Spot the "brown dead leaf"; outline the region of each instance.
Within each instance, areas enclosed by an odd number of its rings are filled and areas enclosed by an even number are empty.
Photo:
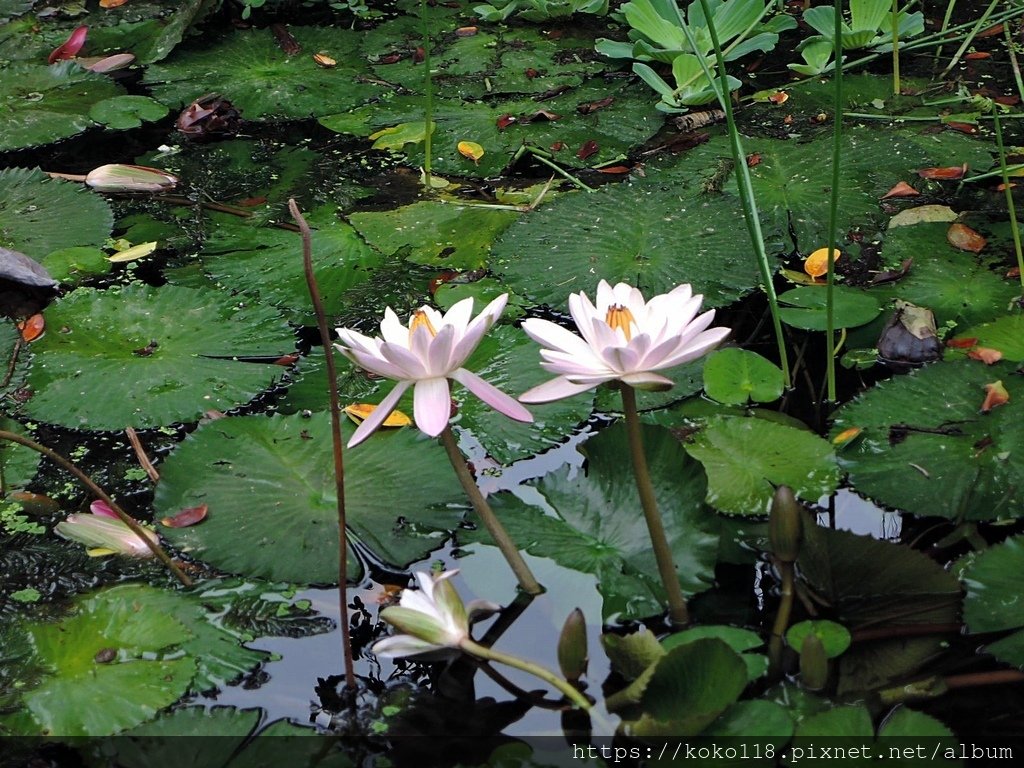
[[[987,245],[987,240],[980,234],[971,228],[959,222],[952,223],[947,233],[947,241],[956,248],[975,253],[979,253]]]
[[[966,352],[969,358],[983,362],[987,365],[992,365],[1002,359],[1003,355],[1001,351],[996,349],[983,347],[977,347]]]
[[[920,195],[920,193],[906,182],[900,181],[887,192],[881,199],[883,200],[896,197],[911,197]]]
[[[193,526],[201,522],[206,518],[208,511],[208,504],[201,504],[201,505],[181,510],[176,514],[172,516],[162,518],[160,522],[164,526],[172,528],[181,528]]]
[[[921,178],[933,180],[958,180],[963,178],[968,168],[968,164],[964,163],[962,166],[944,167],[936,167],[921,169],[917,172]]]
[[[1009,394],[1001,380],[984,385],[986,396],[981,407],[982,413],[988,413],[994,408],[1009,402]]]

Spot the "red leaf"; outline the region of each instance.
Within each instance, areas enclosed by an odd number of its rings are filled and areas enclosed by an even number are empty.
[[[1020,277],[1020,267],[1011,267],[1007,272],[1005,276],[1006,279],[1015,279]]]
[[[508,126],[517,122],[517,117],[507,113],[500,116],[496,121],[496,125],[499,131],[504,131]]]
[[[422,63],[425,59],[425,50],[422,46],[418,46],[414,52],[413,61],[415,63]]]
[[[952,223],[947,232],[947,241],[952,245],[958,249],[975,253],[979,253],[986,246],[987,242],[986,238],[971,228],[961,223]]]
[[[43,333],[45,329],[45,321],[42,314],[36,314],[16,324],[21,333],[22,339],[26,342],[31,342],[39,338]]]
[[[48,64],[52,64],[58,61],[68,59],[74,58],[84,45],[89,27],[83,25],[75,29],[64,43],[59,46],[51,52],[48,58]]]
[[[161,524],[167,527],[174,528],[180,528],[189,527],[199,523],[206,518],[208,510],[208,504],[202,504],[195,507],[184,509],[172,516],[161,519]]]
[[[961,349],[969,349],[977,345],[978,339],[975,337],[965,337],[967,338],[951,339],[946,342],[946,346],[950,348]]]
[[[987,52],[976,51],[976,52],[967,53],[963,58],[966,60],[974,60],[987,59],[991,57],[991,53]]]
[[[746,163],[749,168],[757,167],[762,161],[762,156],[758,153],[752,153],[746,156]]]
[[[608,166],[597,169],[600,173],[611,174],[624,174],[632,171],[631,167],[623,165],[616,165],[614,166]]]
[[[1009,394],[1001,380],[984,385],[986,396],[981,407],[982,413],[987,413],[997,406],[1003,405],[1008,402],[1010,398]]]
[[[958,180],[963,178],[969,166],[966,163],[961,166],[951,167],[937,167],[921,169],[917,173],[921,178],[933,180]]]
[[[564,142],[560,141],[557,141],[550,145],[550,150],[553,152],[557,152],[562,150],[565,146]]]
[[[595,101],[577,105],[577,110],[580,114],[585,115],[591,114],[612,104],[614,100],[613,96]]]
[[[974,135],[978,133],[978,127],[971,123],[959,122],[955,121],[945,122],[945,125],[948,129],[953,130],[970,135]]]
[[[540,72],[534,68],[530,67],[525,70],[524,73],[527,78],[532,80],[540,75]]]
[[[581,160],[585,160],[595,154],[599,151],[599,146],[595,140],[587,140],[580,148],[577,153],[577,157]]]
[[[384,65],[388,65],[396,63],[402,59],[402,54],[398,52],[388,54],[384,55],[379,58],[378,63]]]
[[[281,357],[274,361],[274,365],[282,366],[286,367],[291,365],[295,363],[299,359],[299,355],[295,354],[288,354]]]
[[[915,189],[904,181],[900,181],[894,186],[881,198],[882,200],[897,197],[907,197],[918,196],[920,193]]]

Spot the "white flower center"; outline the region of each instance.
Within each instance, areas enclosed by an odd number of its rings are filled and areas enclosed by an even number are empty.
[[[430,333],[431,337],[436,337],[437,333],[426,312],[420,309],[414,311],[410,323],[409,331],[411,335],[418,326],[425,326]]]
[[[631,326],[635,321],[634,317],[628,308],[622,305],[613,305],[608,308],[606,315],[606,323],[612,330],[621,329],[627,341],[631,340]]]

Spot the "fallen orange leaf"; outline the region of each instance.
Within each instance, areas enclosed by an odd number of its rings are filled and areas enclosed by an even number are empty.
[[[969,349],[977,345],[978,339],[975,337],[964,337],[966,338],[951,339],[946,342],[947,347],[959,349]]]
[[[966,352],[969,358],[983,362],[987,365],[991,365],[1001,360],[1003,356],[1001,351],[996,349],[983,347],[977,347]]]
[[[897,197],[909,197],[918,196],[920,193],[915,189],[904,181],[900,181],[894,186],[881,198],[882,200]]]
[[[43,333],[45,329],[45,321],[42,314],[36,314],[16,324],[21,333],[22,339],[26,342],[31,342],[39,338]]]
[[[373,413],[377,406],[373,404],[359,403],[345,406],[344,411],[354,423],[359,424]],[[404,427],[412,424],[412,420],[405,414],[399,410],[395,410],[385,419],[382,426],[387,427]]]
[[[208,504],[202,504],[195,507],[184,509],[172,516],[161,518],[161,524],[167,527],[176,528],[190,527],[199,523],[206,518],[208,511]]]
[[[980,234],[971,228],[961,223],[952,223],[947,232],[947,241],[952,245],[958,249],[975,253],[979,253],[987,244],[987,240]]]
[[[862,432],[862,428],[858,427],[850,427],[837,435],[832,441],[833,444],[837,446],[843,446],[850,442]]]
[[[945,123],[946,128],[970,135],[974,135],[978,133],[978,128],[976,124],[958,121],[950,121]]]
[[[963,58],[966,60],[974,60],[987,59],[991,57],[991,53],[978,51],[966,54]]]
[[[988,413],[994,408],[1008,402],[1010,398],[1009,394],[1001,380],[984,385],[986,396],[981,407],[982,413]]]
[[[100,0],[99,5],[102,8],[107,9],[111,9],[119,7],[123,5],[129,1],[127,0]]]
[[[947,167],[939,167],[927,168],[918,170],[918,175],[922,178],[933,180],[958,180],[963,178],[969,166],[966,163],[961,166]]]
[[[473,160],[475,164],[479,164],[479,161],[483,156],[485,152],[482,146],[474,142],[466,141],[462,141],[458,143],[457,148],[460,154],[469,159]]]

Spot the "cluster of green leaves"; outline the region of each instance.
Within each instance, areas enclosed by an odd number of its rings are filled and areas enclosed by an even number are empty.
[[[657,108],[668,113],[686,112],[688,107],[708,104],[716,99],[716,88],[707,78],[701,65],[701,57],[714,72],[713,48],[708,23],[699,0],[689,3],[685,18],[673,0],[632,0],[618,9],[617,15],[629,25],[629,43],[599,38],[596,44],[597,51],[609,57],[635,60],[632,70],[662,97]],[[776,14],[765,20],[775,6],[762,0],[711,0],[708,4],[726,62],[732,61],[755,51],[767,52],[775,47],[780,32],[796,27],[795,19],[785,14]],[[646,62],[655,62],[670,66],[675,86],[669,84]],[[684,31],[684,24],[696,40],[698,50],[693,50]],[[729,90],[740,87],[740,80],[729,76]]]
[[[888,0],[849,0],[850,23],[842,22],[842,49],[847,50],[867,49],[881,54],[893,48],[892,14],[893,4]],[[803,20],[819,34],[803,40],[798,48],[804,60],[804,64],[794,63],[788,65],[790,69],[806,76],[815,76],[834,69],[835,6],[825,5],[807,9],[803,15]],[[921,11],[911,13],[906,10],[900,10],[897,17],[897,34],[900,41],[919,35],[924,31],[924,17]]]
[[[543,21],[567,17],[577,13],[603,16],[607,14],[609,5],[608,0],[494,0],[494,2],[474,7],[474,11],[486,22],[502,22],[514,15],[527,21]]]

